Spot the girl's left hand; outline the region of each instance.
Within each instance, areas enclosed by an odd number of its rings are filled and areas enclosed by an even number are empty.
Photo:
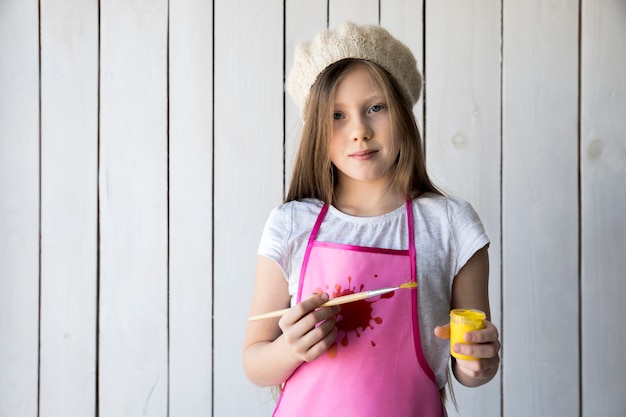
[[[462,376],[457,374],[457,379],[466,385],[480,385],[491,379],[496,373],[500,364],[499,351],[501,346],[499,341],[498,330],[490,321],[485,320],[485,328],[480,330],[473,331],[466,333],[465,338],[466,343],[458,343],[453,346],[454,352],[477,358],[477,360],[470,360],[456,359],[456,371],[460,371],[467,377],[473,380],[462,381]],[[449,325],[437,326],[434,331],[435,335],[442,339],[449,339],[450,336]]]

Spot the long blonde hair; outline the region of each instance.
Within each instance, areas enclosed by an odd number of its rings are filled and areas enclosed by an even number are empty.
[[[307,198],[314,198],[332,204],[337,182],[337,172],[329,157],[329,145],[332,132],[332,120],[334,96],[338,85],[350,68],[358,62],[366,65],[372,77],[382,88],[387,98],[396,137],[399,144],[399,154],[392,171],[392,182],[407,198],[412,199],[425,192],[441,193],[430,180],[426,170],[421,137],[412,109],[412,105],[404,98],[396,81],[386,70],[374,63],[366,60],[352,59],[344,59],[330,65],[319,75],[308,96],[302,134],[290,185],[285,202]]]

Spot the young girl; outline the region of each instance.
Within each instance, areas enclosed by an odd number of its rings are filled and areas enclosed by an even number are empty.
[[[251,314],[255,315],[292,306],[282,317],[249,322],[244,345],[243,362],[248,378],[259,386],[283,386],[274,416],[445,416],[440,394],[447,380],[450,355],[448,322],[450,308],[480,309],[489,316],[487,239],[478,216],[469,204],[457,198],[443,196],[432,184],[426,172],[420,135],[411,109],[420,96],[422,80],[410,50],[379,26],[357,26],[346,22],[335,31],[324,31],[312,42],[299,46],[288,84],[289,91],[301,109],[304,121],[302,138],[286,202],[272,211],[265,227],[260,244]],[[499,365],[499,345],[497,328],[487,320],[485,329],[468,333],[465,342],[454,345],[454,351],[478,359],[470,360],[452,359],[452,371],[459,382],[467,386],[480,386],[494,377]],[[336,307],[319,307],[330,298],[385,287],[394,287],[413,281],[419,286]]]

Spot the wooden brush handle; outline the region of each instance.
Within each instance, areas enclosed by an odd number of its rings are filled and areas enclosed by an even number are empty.
[[[362,300],[378,294],[372,294],[372,291],[358,292],[360,293],[350,294],[334,298],[320,305],[319,308],[339,305],[343,304],[357,301]],[[289,308],[274,311],[250,317],[248,321],[256,321],[271,318],[281,317],[284,314],[289,310]],[[387,290],[392,291],[392,288]]]

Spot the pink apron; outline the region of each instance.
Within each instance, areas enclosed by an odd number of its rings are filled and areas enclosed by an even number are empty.
[[[445,413],[433,373],[424,357],[421,346],[418,321],[417,294],[416,289],[403,289],[382,296],[342,305],[337,324],[338,334],[335,343],[321,356],[313,362],[303,363],[287,380],[273,416],[302,417],[310,416],[407,417],[442,417]],[[415,255],[412,204],[407,200],[406,207],[409,232],[409,250],[396,250],[319,242],[316,237],[328,209],[327,204],[323,207],[312,230],[304,257],[297,298],[298,303],[320,288],[332,297],[392,286],[416,280]]]

